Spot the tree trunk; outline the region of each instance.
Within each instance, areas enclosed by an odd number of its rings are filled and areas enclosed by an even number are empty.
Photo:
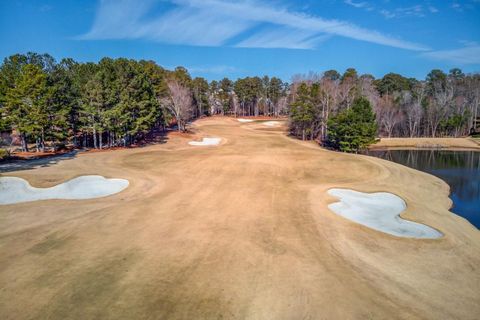
[[[432,124],[431,129],[431,133],[433,138],[437,137],[436,136],[436,132],[437,126]]]
[[[413,138],[415,134],[416,126],[415,122],[413,125],[413,127],[410,127],[410,138]]]
[[[93,136],[94,148],[96,149],[98,148],[97,139],[97,131],[95,127],[93,129]]]
[[[102,149],[103,132],[99,132],[99,148]]]
[[[42,129],[41,136],[40,144],[41,150],[41,152],[44,152],[45,150],[45,138],[44,129]]]
[[[27,136],[23,133],[21,133],[21,138],[22,150],[23,152],[27,152],[29,151],[28,149],[28,145],[26,137]]]

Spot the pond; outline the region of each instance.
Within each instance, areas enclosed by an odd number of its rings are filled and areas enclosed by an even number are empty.
[[[480,228],[480,152],[472,151],[419,150],[369,150],[366,154],[395,162],[419,170],[432,174],[442,179],[449,184],[451,191],[450,197],[454,203],[451,211],[465,218],[478,228]]]

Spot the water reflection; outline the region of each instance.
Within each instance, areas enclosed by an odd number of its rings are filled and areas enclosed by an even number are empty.
[[[447,182],[451,188],[451,197],[453,204],[451,211],[465,218],[478,228],[480,228],[480,152],[470,151],[417,150],[386,150],[384,151],[376,150],[367,152],[368,155],[374,156],[398,163],[426,172],[433,174]]]

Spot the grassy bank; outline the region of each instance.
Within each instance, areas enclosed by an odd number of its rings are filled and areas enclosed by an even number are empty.
[[[371,145],[368,149],[447,149],[458,150],[462,149],[467,150],[480,150],[480,144],[478,139],[468,138],[383,138],[378,142]]]

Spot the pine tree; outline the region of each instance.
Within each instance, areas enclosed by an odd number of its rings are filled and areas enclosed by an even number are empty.
[[[377,125],[375,120],[375,116],[370,103],[367,98],[361,97],[354,100],[351,108],[343,110],[336,116],[329,120],[328,137],[328,144],[334,148],[346,152],[357,152],[375,141],[376,131],[377,133]]]
[[[192,88],[194,101],[196,108],[196,117],[210,114],[209,113],[209,105],[208,96],[209,84],[204,78],[198,77],[192,80]]]
[[[302,137],[302,141],[308,139],[312,140],[316,137],[320,114],[317,109],[315,100],[318,95],[318,85],[314,85],[310,86],[303,82],[297,89],[297,99],[290,106],[290,130],[294,136]]]
[[[70,59],[65,59],[55,66],[48,78],[48,84],[50,93],[49,98],[48,105],[51,123],[50,138],[52,141],[65,142],[68,138],[73,137],[75,147],[77,145],[76,136],[78,121],[78,113],[80,105],[79,100],[79,92],[75,86],[74,81],[74,73],[77,63]]]
[[[45,137],[50,124],[50,120],[47,105],[48,92],[47,87],[47,76],[40,67],[32,64],[26,64],[21,69],[20,73],[15,81],[15,85],[6,91],[5,106],[8,121],[21,137],[23,151],[28,151],[27,137],[34,138],[37,147],[37,151],[44,151],[45,145]]]

